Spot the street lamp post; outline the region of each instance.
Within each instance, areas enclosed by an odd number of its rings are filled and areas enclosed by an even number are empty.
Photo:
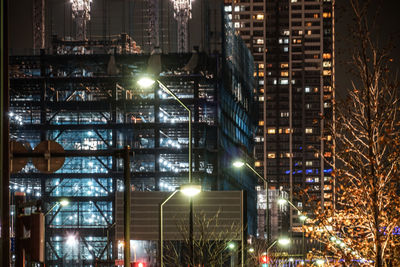
[[[240,160],[235,160],[237,161],[233,162],[233,166],[239,168],[245,166],[251,170],[257,177],[264,181],[264,187],[266,195],[266,223],[265,221],[266,227],[267,237],[267,241],[269,241],[270,234],[269,229],[269,206],[268,187],[268,181],[263,177],[249,164]]]
[[[300,210],[289,200],[284,198],[280,198],[279,200],[278,198],[278,204],[280,204],[282,205],[287,203],[296,210],[297,210],[298,214],[300,215],[299,218],[302,223],[303,228],[302,235],[302,253],[304,264],[305,262],[305,245],[304,228],[304,224],[307,219],[307,216]]]
[[[160,205],[160,212],[159,216],[160,222],[160,232],[159,230],[160,236],[160,267],[164,267],[163,250],[163,238],[164,234],[163,215],[163,207],[176,193],[180,191],[181,192],[185,195],[191,198],[201,192],[201,185],[187,184],[186,185],[182,185],[178,190],[176,190],[169,195]],[[193,229],[193,227],[192,222],[188,222],[190,223],[190,228]],[[191,255],[191,260],[193,260],[192,256],[194,255],[192,254]]]
[[[139,79],[137,83],[138,83],[140,87],[147,88],[152,86],[156,81],[161,89],[167,93],[175,99],[184,109],[188,111],[188,161],[189,165],[188,182],[190,185],[192,182],[192,113],[189,107],[182,102],[171,90],[160,81],[145,76]],[[193,232],[193,202],[192,198],[189,198],[189,225],[190,223],[189,231],[190,259],[190,266],[194,266],[194,255]]]
[[[265,223],[267,235],[267,242],[269,242],[269,235],[270,237],[269,230],[269,206],[268,187],[268,181],[263,177],[249,164],[248,163],[241,160],[237,160],[233,162],[233,166],[237,168],[241,168],[244,166],[245,166],[251,170],[257,177],[264,181],[264,186],[266,197],[266,216]],[[242,252],[242,266],[244,263],[244,253]],[[244,250],[243,237],[242,239],[242,250],[243,252]]]

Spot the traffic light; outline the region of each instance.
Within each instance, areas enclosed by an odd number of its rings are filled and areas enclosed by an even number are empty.
[[[260,259],[261,265],[263,267],[268,267],[269,265],[269,257],[266,255],[262,255]]]
[[[261,263],[268,263],[269,261],[269,259],[267,255],[262,255],[261,258]]]

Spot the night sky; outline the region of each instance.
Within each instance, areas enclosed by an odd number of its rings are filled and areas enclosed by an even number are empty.
[[[349,41],[350,30],[352,23],[352,11],[350,6],[348,0],[337,0],[336,15],[336,81],[338,96],[340,96],[345,89],[350,87],[350,82],[352,78],[349,74],[349,59],[351,55],[352,44]],[[380,10],[378,18],[378,25],[379,33],[378,38],[382,43],[386,43],[392,37],[395,46],[392,53],[393,63],[393,67],[392,71],[398,71],[400,67],[400,0],[371,0],[372,6],[370,14],[373,15],[376,10]],[[32,45],[32,0],[10,0],[10,46],[14,53],[27,53]],[[108,34],[112,35],[124,31],[130,33],[134,39],[140,41],[140,36],[135,36],[133,28],[127,25],[136,19],[131,17],[134,12],[122,12],[124,3],[132,8],[139,7],[141,1],[137,0],[106,0],[109,8],[109,24]],[[60,36],[70,33],[71,21],[71,14],[66,10],[64,2],[68,4],[69,0],[46,0],[49,6],[51,5],[51,21],[47,20],[47,31],[55,32]],[[93,16],[91,30],[95,36],[96,29],[101,23],[102,18]],[[194,0],[194,6],[196,6],[200,0]],[[94,2],[102,2],[105,0],[94,0]],[[125,17],[125,23],[121,21]],[[195,20],[191,24],[197,24]],[[368,1],[366,0],[359,0],[362,2]],[[376,8],[381,5],[380,9]]]

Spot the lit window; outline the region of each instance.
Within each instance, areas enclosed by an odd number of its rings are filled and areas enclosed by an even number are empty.
[[[269,158],[276,158],[276,154],[274,153],[268,153],[267,156]]]
[[[317,13],[316,13],[312,16],[315,18],[319,18],[319,14]]]
[[[313,164],[313,162],[311,161],[306,161],[306,166],[312,166]]]
[[[292,4],[293,3],[297,2],[297,0],[291,0]]]
[[[313,129],[311,128],[306,128],[305,131],[306,134],[312,134],[313,133]]]
[[[280,116],[283,117],[289,117],[289,112],[281,112]]]
[[[288,46],[285,46],[283,50],[285,51],[283,52],[288,52]]]
[[[264,124],[264,121],[259,121],[258,125],[261,126],[265,125]]]
[[[280,67],[283,68],[288,68],[288,63],[281,63]]]
[[[324,102],[324,108],[330,108],[331,107],[331,103],[327,102]]]
[[[301,30],[299,30],[298,34],[301,35],[303,34],[303,31]]]
[[[280,83],[281,85],[285,85],[289,84],[289,80],[287,79],[280,79]]]
[[[318,93],[319,89],[320,88],[316,87],[313,89],[314,93]]]
[[[239,6],[235,6],[234,9],[235,12],[239,12],[240,11],[240,7]]]
[[[305,87],[305,93],[310,93],[311,91],[310,87]]]
[[[254,167],[260,167],[261,165],[261,161],[256,161],[254,165],[256,166]]]
[[[284,30],[283,33],[283,35],[289,36],[290,33],[289,30]]]
[[[323,53],[323,58],[326,59],[331,59],[331,54],[329,53]]]
[[[264,19],[264,15],[262,14],[257,14],[256,19],[259,20],[263,20]]]
[[[329,12],[324,12],[323,15],[324,18],[330,18],[331,17],[331,13]]]
[[[331,67],[331,61],[324,61],[323,63],[323,67]]]
[[[290,158],[291,157],[291,153],[287,153],[289,152],[285,153],[285,157]]]
[[[325,152],[324,155],[324,157],[331,157],[332,156],[331,152]]]
[[[267,132],[269,133],[267,134],[275,134],[276,133],[276,129],[274,128],[268,128]]]
[[[228,5],[224,7],[225,11],[230,12],[232,11],[232,6],[230,5]]]
[[[291,132],[290,129],[291,128],[285,128],[285,133],[288,134]]]
[[[323,70],[323,74],[324,76],[328,76],[331,75],[331,70]]]
[[[264,100],[264,96],[260,96],[259,99],[260,102],[263,102]]]
[[[307,35],[311,35],[312,33],[311,29],[310,31],[309,29],[307,32]]]
[[[306,109],[311,109],[312,107],[312,105],[310,104],[306,104]]]
[[[234,25],[235,28],[240,28],[240,23],[239,22],[235,22]]]
[[[257,39],[256,43],[259,44],[264,44],[264,43],[263,39]]]
[[[281,74],[281,76],[286,77],[288,76],[288,71],[282,71]]]
[[[306,26],[311,27],[312,25],[312,23],[311,22],[308,22],[307,21]]]
[[[328,140],[326,141],[331,141],[332,140],[332,136],[331,135],[327,135],[326,139]]]
[[[264,64],[260,63],[262,64],[258,64],[259,69],[263,69],[264,68]]]

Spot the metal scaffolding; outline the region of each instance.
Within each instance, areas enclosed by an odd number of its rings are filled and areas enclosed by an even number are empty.
[[[114,49],[118,54],[75,54],[74,46],[85,47],[85,51],[95,51],[102,41],[65,41],[53,39],[53,54],[42,54],[38,56],[11,56],[11,138],[33,148],[44,139],[58,142],[70,156],[66,158],[63,167],[54,173],[41,173],[29,162],[21,171],[12,175],[12,191],[22,191],[27,193],[28,198],[41,198],[49,209],[63,198],[68,198],[71,205],[52,209],[46,217],[46,266],[74,265],[89,266],[98,262],[109,263],[116,258],[118,248],[112,227],[115,221],[115,192],[125,190],[122,182],[123,172],[123,160],[110,156],[104,156],[104,151],[111,151],[129,145],[135,154],[135,159],[131,165],[131,190],[150,191],[154,190],[173,191],[178,186],[187,182],[188,168],[188,144],[187,113],[178,103],[156,86],[149,91],[139,88],[134,81],[147,66],[148,55],[129,54],[123,49]],[[219,56],[196,55],[198,62],[191,70],[183,70],[192,55],[187,54],[162,55],[163,70],[159,79],[193,111],[193,180],[202,184],[204,190],[231,190],[246,189],[250,198],[256,199],[255,180],[243,173],[239,175],[230,169],[230,159],[235,156],[251,157],[253,130],[249,107],[252,100],[252,93],[243,74],[224,74],[219,63]],[[234,81],[241,86],[224,82],[232,75],[236,75]],[[126,47],[116,40],[107,44],[117,47]],[[240,100],[231,91],[242,90]],[[226,79],[221,79],[221,75],[228,75]]]
[[[76,40],[86,40],[86,33],[87,23],[90,19],[90,15],[91,7],[92,0],[70,0],[71,4],[72,14],[72,18],[75,19],[76,27]]]
[[[175,18],[177,22],[178,32],[177,30],[178,46],[178,53],[185,53],[189,52],[189,38],[188,25],[189,21],[192,17],[192,0],[170,0],[173,4],[174,12],[174,18]]]

